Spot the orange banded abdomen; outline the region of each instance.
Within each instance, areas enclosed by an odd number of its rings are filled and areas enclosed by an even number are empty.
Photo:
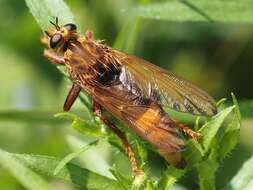
[[[141,108],[142,110],[140,115],[140,110],[136,113],[139,113],[137,118],[135,122],[129,123],[130,128],[133,128],[136,133],[144,139],[155,146],[159,152],[168,162],[174,166],[179,168],[183,168],[186,164],[183,158],[182,159],[181,151],[184,150],[185,146],[184,140],[180,137],[180,133],[177,128],[177,124],[171,119],[168,116],[158,105],[152,103],[150,106]],[[129,121],[129,116],[127,116],[127,117]]]

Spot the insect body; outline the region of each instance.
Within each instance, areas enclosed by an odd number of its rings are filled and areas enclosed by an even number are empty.
[[[93,99],[93,107],[95,114],[117,134],[122,141],[125,147],[132,166],[133,173],[135,174],[139,171],[134,154],[124,134],[102,114],[102,108],[104,108],[122,121],[140,136],[156,147],[160,154],[171,164],[182,169],[185,165],[185,162],[180,153],[185,147],[185,143],[179,135],[181,130],[186,133],[192,138],[197,139],[200,135],[184,125],[175,121],[168,116],[163,109],[163,107],[169,107],[177,111],[186,112],[197,115],[203,115],[210,116],[214,115],[217,111],[214,100],[208,94],[191,83],[179,77],[144,60],[113,49],[105,45],[100,41],[95,41],[91,32],[87,32],[86,36],[78,35],[75,24],[69,24],[59,27],[57,18],[55,23],[51,23],[56,27],[47,32],[42,41],[47,44],[49,48],[44,50],[44,55],[49,59],[55,63],[65,65],[73,81],[73,85],[69,93],[64,106],[65,111],[69,110],[82,89],[86,91]]]

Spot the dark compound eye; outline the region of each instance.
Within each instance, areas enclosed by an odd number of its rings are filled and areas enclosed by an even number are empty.
[[[54,49],[58,44],[59,46],[59,44],[62,40],[63,38],[61,34],[56,34],[52,36],[50,40],[50,47]]]
[[[77,28],[75,24],[70,23],[63,26],[69,31],[75,31]]]

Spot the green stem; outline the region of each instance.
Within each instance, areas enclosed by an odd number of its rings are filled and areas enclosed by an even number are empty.
[[[215,161],[207,160],[209,161],[205,161],[199,165],[198,170],[199,182],[199,186],[200,190],[215,190],[215,175],[219,164]]]

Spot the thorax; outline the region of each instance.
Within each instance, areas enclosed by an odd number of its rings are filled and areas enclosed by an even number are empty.
[[[107,86],[111,85],[117,81],[121,70],[120,64],[115,60],[110,48],[98,42],[92,41],[83,40],[79,40],[69,44],[68,50],[65,52],[64,56],[66,61],[66,65],[69,73],[72,79],[80,84],[81,86],[86,85],[97,86],[95,85],[102,86]]]

